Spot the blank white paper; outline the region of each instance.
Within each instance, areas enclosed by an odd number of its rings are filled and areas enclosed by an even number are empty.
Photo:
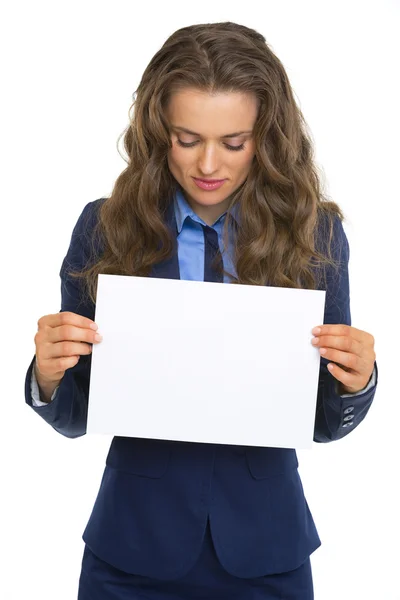
[[[292,448],[311,448],[313,438],[320,360],[319,349],[311,346],[312,328],[323,323],[326,291],[140,277],[99,274],[95,320],[103,337],[102,343],[93,345],[89,397],[87,433],[193,442]]]

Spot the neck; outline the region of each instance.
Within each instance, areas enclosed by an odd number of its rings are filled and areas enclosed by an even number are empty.
[[[212,226],[218,219],[222,215],[228,210],[230,203],[230,199],[228,198],[221,202],[216,205],[210,206],[205,206],[198,203],[191,198],[187,196],[185,196],[189,205],[190,205],[192,209],[207,225]]]

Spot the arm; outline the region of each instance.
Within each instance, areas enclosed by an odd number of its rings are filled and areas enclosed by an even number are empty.
[[[318,389],[317,406],[314,433],[314,442],[328,442],[340,439],[347,435],[357,427],[365,417],[371,405],[375,395],[378,379],[378,368],[375,360],[374,372],[369,383],[364,390],[354,394],[339,395],[333,375],[329,372],[326,366],[327,361],[321,357],[320,375]]]
[[[32,360],[27,372],[25,382],[25,402],[40,416],[58,432],[67,437],[74,438],[84,435],[86,431],[88,396],[90,373],[91,355],[80,356],[80,358],[76,366],[67,370],[57,389],[53,395],[53,399],[48,403],[44,403],[39,400],[40,405],[38,406],[31,394],[31,381],[35,357],[35,355]]]
[[[321,356],[314,435],[314,441],[322,443],[337,440],[347,435],[357,427],[365,417],[371,405],[374,398],[378,381],[378,369],[375,360],[374,371],[368,384],[364,389],[354,394],[340,394],[341,389],[338,380],[327,370],[327,365],[330,361]],[[335,258],[340,260],[340,265],[337,273],[330,268],[327,275],[327,283],[324,319],[323,324],[344,324],[351,325],[350,298],[348,267],[350,251],[348,241],[341,222],[337,216],[334,226],[334,237],[332,247],[332,253]]]
[[[89,385],[91,365],[91,354],[80,356],[78,363],[73,367],[66,370],[65,374],[49,403],[42,403],[37,396],[38,391],[35,387],[34,365],[35,361],[35,355],[27,370],[25,381],[25,401],[31,408],[58,432],[67,437],[72,438],[84,435],[86,431]],[[82,315],[94,320],[95,306],[88,300],[84,302],[81,297],[83,280],[68,277],[67,270],[80,270],[85,266],[90,256],[90,235],[94,226],[97,212],[101,199],[87,204],[80,215],[73,231],[68,251],[63,261],[60,272],[61,284],[61,311],[70,311]]]

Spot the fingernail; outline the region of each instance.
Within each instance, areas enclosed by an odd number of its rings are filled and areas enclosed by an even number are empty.
[[[94,329],[92,330],[96,330],[98,329],[98,325],[96,323],[92,323],[91,325],[90,323],[90,328]]]
[[[321,328],[319,327],[314,327],[316,328],[312,329],[312,333],[315,334],[319,334],[321,332]]]
[[[98,334],[96,334],[94,339],[96,340],[94,341],[102,341],[103,337],[102,335]]]

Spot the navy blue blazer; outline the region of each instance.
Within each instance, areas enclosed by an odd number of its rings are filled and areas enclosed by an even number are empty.
[[[218,557],[225,569],[235,576],[249,578],[292,570],[300,566],[321,543],[304,494],[298,471],[298,459],[294,449],[269,448],[181,442],[123,437],[114,437],[108,453],[99,491],[82,538],[95,554],[108,563],[126,572],[162,579],[181,578],[194,564],[199,554],[208,518]],[[86,433],[88,394],[92,354],[81,356],[76,366],[66,371],[55,400],[45,406],[33,407],[30,386],[34,357],[27,371],[25,383],[25,398],[28,405],[58,432],[73,439]],[[336,391],[335,380],[326,367],[328,360],[321,358],[314,436],[315,442],[328,442],[342,438],[359,425],[366,415],[375,395],[377,380],[373,387],[360,395],[341,398]],[[105,199],[99,199],[86,205],[75,226],[68,251],[60,269],[62,302],[60,311],[71,311],[94,319],[95,305],[81,299],[81,281],[67,277],[67,269],[81,269],[89,258],[90,236],[100,204]],[[348,256],[345,252],[340,273],[328,279],[325,308],[324,323],[351,323],[347,263]],[[178,257],[176,250],[172,258],[154,267],[150,276],[179,279]],[[335,233],[338,238],[333,248],[347,247],[343,242],[343,228],[337,219]],[[176,236],[175,215],[171,209],[167,215],[167,222]],[[349,411],[354,416],[351,427],[343,420]]]

